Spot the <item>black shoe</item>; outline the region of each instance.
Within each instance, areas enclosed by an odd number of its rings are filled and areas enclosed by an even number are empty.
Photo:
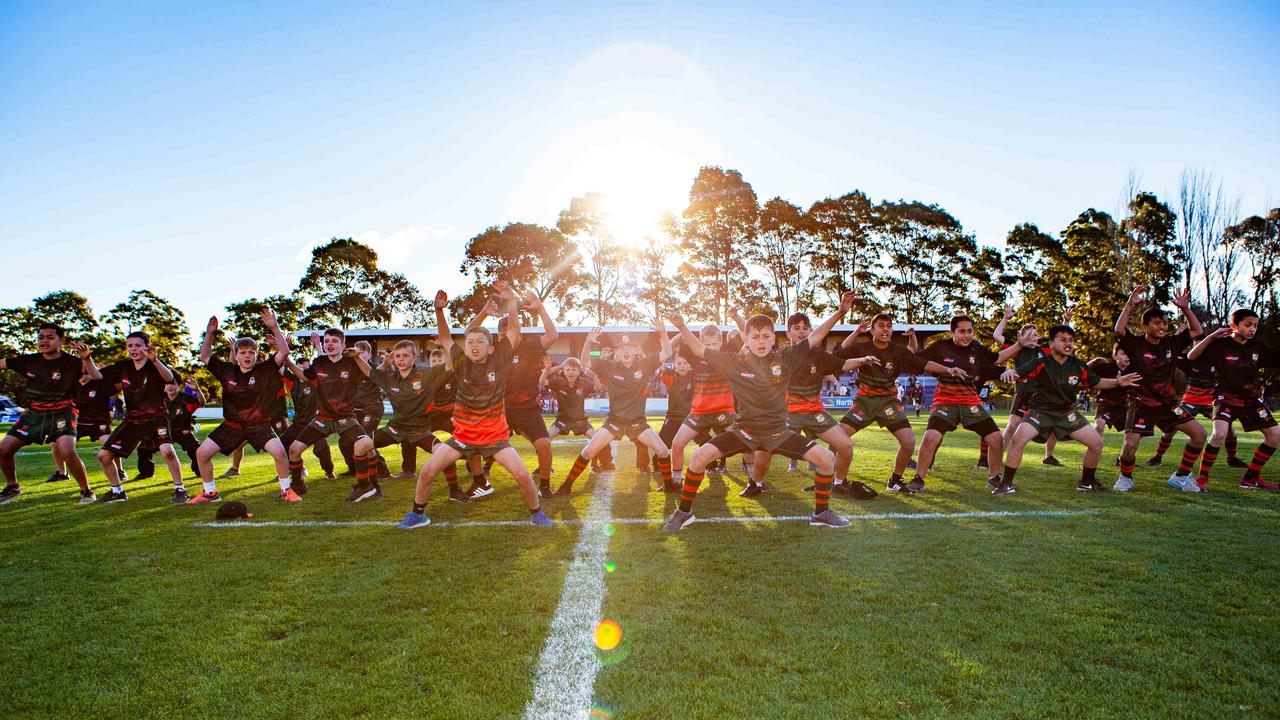
[[[116,491],[109,489],[107,491],[98,496],[97,501],[98,504],[122,501],[127,501],[127,496],[123,489]]]
[[[739,493],[739,497],[757,497],[763,493],[763,488],[759,485],[755,483],[750,483]]]
[[[1249,464],[1237,457],[1228,457],[1227,463],[1229,467],[1238,468],[1247,468]]]
[[[451,487],[449,490],[449,500],[457,502],[468,502],[469,499],[465,491],[464,491],[459,487]]]
[[[1041,464],[1049,466],[1060,467],[1064,465],[1054,456],[1050,455],[1043,458]]]
[[[547,497],[551,497],[552,493],[553,492],[549,482],[543,482],[538,485],[538,490],[540,497],[546,498]]]
[[[890,478],[887,482],[885,487],[889,492],[900,493],[906,491],[907,485],[900,479]]]
[[[1158,466],[1162,464],[1162,456],[1154,456],[1147,461],[1146,460],[1145,466],[1150,467],[1154,467]]]
[[[324,479],[329,480],[337,480],[338,478],[334,472],[330,471],[326,473]]]
[[[0,504],[6,504],[21,496],[22,492],[19,485],[6,485],[0,492]]]
[[[572,490],[572,485],[565,481],[554,493],[554,497],[570,497]]]
[[[1004,495],[1016,493],[1016,489],[1012,482],[1000,482],[996,487],[991,490],[992,495]]]
[[[55,471],[49,476],[45,482],[49,483],[68,480],[69,476],[65,474]]]
[[[989,469],[989,462],[985,459],[979,461],[975,464],[975,468],[985,468]]]
[[[185,488],[175,488],[173,495],[170,502],[175,505],[185,504],[191,499]]]
[[[678,494],[681,490],[681,486],[674,482],[666,482],[663,484],[662,491],[667,494]]]
[[[914,478],[905,486],[908,493],[915,494],[921,492],[925,487],[925,481],[918,476]]]
[[[1111,489],[1096,481],[1087,482],[1082,480],[1077,483],[1076,490],[1084,492],[1107,492]]]
[[[301,479],[291,481],[291,486],[295,493],[300,496],[306,495],[308,491],[308,487],[305,481]]]
[[[803,488],[803,492],[812,493],[815,491],[815,484],[811,484]]]
[[[994,494],[1002,483],[1000,475],[990,476],[987,482],[987,488]]]
[[[375,480],[373,483],[374,489],[375,491],[373,497],[378,498],[385,497],[382,489],[380,483]]]
[[[379,488],[367,482],[361,482],[352,486],[352,490],[346,499],[347,503],[357,503],[376,496]]]
[[[148,480],[154,477],[154,472],[148,473],[135,475],[132,479],[136,481]]]
[[[339,475],[342,477],[354,477],[356,472],[352,469],[348,468],[348,469]]]

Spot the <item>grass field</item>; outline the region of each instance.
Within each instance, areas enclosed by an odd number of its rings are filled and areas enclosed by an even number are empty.
[[[499,472],[494,495],[472,504],[448,503],[440,481],[427,512],[439,526],[405,533],[390,526],[409,510],[412,480],[387,482],[385,498],[347,506],[347,482],[314,481],[303,504],[282,506],[266,455],[247,456],[242,477],[222,483],[225,496],[248,503],[254,522],[385,521],[386,525],[207,527],[213,508],[169,506],[168,481],[129,482],[130,502],[78,508],[72,483],[43,484],[52,461],[34,448],[18,458],[24,497],[0,509],[0,640],[8,672],[0,700],[0,718],[373,717],[511,718],[525,715],[568,575],[582,571],[604,582],[602,617],[618,622],[623,640],[611,652],[588,648],[590,633],[569,636],[571,645],[600,659],[586,674],[596,718],[992,717],[1280,717],[1280,511],[1280,496],[1236,489],[1239,472],[1219,463],[1209,495],[1182,495],[1163,485],[1172,468],[1139,469],[1134,493],[1090,495],[1075,492],[1081,447],[1067,443],[1056,454],[1068,467],[1044,468],[1031,448],[1012,497],[991,497],[975,468],[976,437],[959,432],[943,447],[926,493],[915,497],[881,496],[869,503],[833,498],[834,509],[856,520],[846,531],[757,518],[806,515],[812,509],[807,474],[789,474],[779,458],[768,477],[773,489],[756,501],[736,497],[744,481],[736,460],[725,478],[708,477],[694,507],[699,518],[743,518],[737,522],[696,522],[677,535],[664,534],[657,525],[676,499],[646,491],[624,446],[616,475],[586,482],[572,500],[546,501],[555,529],[466,523],[528,519],[513,483]],[[853,476],[881,489],[894,449],[889,435],[872,429],[857,436]],[[1119,437],[1110,435],[1099,479],[1112,483]],[[567,470],[581,443],[556,443],[557,478]],[[580,550],[580,534],[601,532],[607,557]],[[593,495],[612,524],[583,522]],[[1258,436],[1244,435],[1240,452],[1247,458]],[[1046,514],[973,515],[987,511]]]

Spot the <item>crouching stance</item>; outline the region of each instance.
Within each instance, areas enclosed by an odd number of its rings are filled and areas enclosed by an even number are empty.
[[[266,451],[273,459],[283,502],[294,503],[301,499],[291,487],[287,450],[273,428],[272,415],[283,386],[281,368],[288,355],[288,345],[271,310],[265,308],[260,311],[264,328],[274,336],[276,352],[266,361],[260,363],[257,340],[246,337],[235,340],[233,363],[212,357],[212,342],[218,328],[218,318],[210,317],[199,357],[221,386],[223,401],[223,423],[211,433],[196,450],[196,461],[203,486],[202,492],[189,500],[187,505],[222,501],[213,475],[212,458],[219,453],[229,455],[246,443],[260,451]]]
[[[536,526],[551,526],[551,522],[542,511],[537,490],[530,474],[524,466],[518,453],[508,442],[510,435],[504,405],[505,387],[511,371],[514,349],[521,341],[516,294],[505,283],[496,283],[495,288],[508,306],[508,321],[504,336],[495,343],[489,331],[482,327],[468,329],[462,348],[453,342],[444,312],[448,299],[443,290],[437,293],[434,305],[439,329],[438,339],[457,378],[452,438],[434,448],[417,481],[413,506],[399,526],[404,529],[422,527],[431,523],[425,511],[434,477],[459,460],[468,460],[472,457],[491,458],[510,473],[517,483],[530,512],[530,523]]]
[[[1076,489],[1089,492],[1106,491],[1107,487],[1096,480],[1096,472],[1103,447],[1102,437],[1075,404],[1081,389],[1107,389],[1135,385],[1140,378],[1139,374],[1125,374],[1113,379],[1104,379],[1092,372],[1084,362],[1074,356],[1075,338],[1073,329],[1066,324],[1050,327],[1048,351],[1031,354],[1017,367],[1017,374],[1028,384],[1031,394],[1022,422],[1016,427],[1009,446],[1006,450],[1001,482],[991,489],[993,494],[1009,494],[1015,492],[1014,479],[1027,444],[1037,438],[1072,438],[1085,446],[1082,475]],[[1032,328],[1023,332],[1017,343],[1024,348],[1036,348],[1038,341],[1037,332]]]
[[[816,468],[814,482],[815,508],[810,525],[846,528],[850,522],[828,509],[836,461],[833,453],[787,428],[786,393],[793,374],[808,358],[811,347],[819,346],[838,319],[850,310],[854,297],[852,293],[844,293],[839,310],[804,338],[784,349],[775,349],[775,334],[773,320],[760,314],[746,322],[745,352],[732,354],[705,348],[697,336],[688,329],[682,317],[675,315],[668,319],[681,333],[682,341],[693,354],[704,359],[727,378],[736,402],[737,418],[727,431],[717,435],[694,452],[686,469],[678,509],[666,520],[665,531],[678,531],[694,519],[692,504],[707,466],[715,460],[735,454],[763,451],[813,463]]]

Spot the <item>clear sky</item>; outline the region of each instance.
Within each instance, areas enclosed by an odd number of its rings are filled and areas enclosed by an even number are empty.
[[[700,164],[739,168],[763,200],[778,194],[801,205],[859,188],[875,199],[916,199],[943,205],[984,243],[999,244],[1012,225],[1029,220],[1054,233],[1089,206],[1113,211],[1130,169],[1139,171],[1144,187],[1170,200],[1186,165],[1212,170],[1253,214],[1280,200],[1280,3],[766,3],[394,3],[163,3],[17,3],[0,1],[0,233],[5,267],[0,279],[0,306],[22,305],[53,288],[78,289],[103,313],[132,289],[148,288],[183,308],[193,329],[230,301],[292,290],[314,244],[334,236],[355,236],[379,249],[386,268],[404,273],[425,292],[468,286],[458,269],[466,239],[491,225],[521,220],[551,225],[572,196],[592,191],[612,193],[621,215],[636,227],[663,208],[679,211]]]

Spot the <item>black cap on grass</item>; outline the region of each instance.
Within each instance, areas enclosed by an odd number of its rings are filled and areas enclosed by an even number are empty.
[[[217,520],[231,520],[254,517],[243,502],[233,501],[224,504],[218,509],[215,516]]]

